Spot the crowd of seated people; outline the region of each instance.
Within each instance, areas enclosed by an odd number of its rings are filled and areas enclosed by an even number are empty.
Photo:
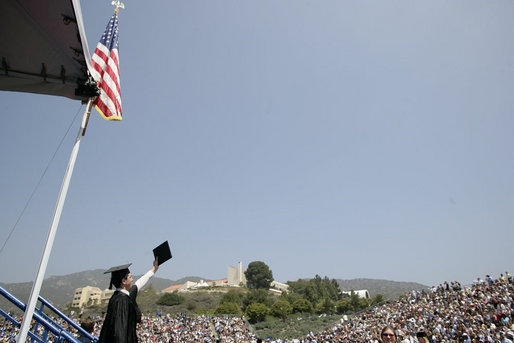
[[[302,343],[335,342],[381,342],[386,340],[381,336],[383,328],[387,327],[394,330],[395,342],[407,343],[448,342],[487,342],[514,343],[514,327],[512,317],[514,310],[514,282],[508,272],[493,280],[488,274],[485,279],[477,278],[471,286],[463,287],[457,282],[445,283],[420,292],[414,291],[402,298],[370,308],[319,333],[311,333],[305,337],[290,340],[272,339],[260,339],[244,319],[240,317],[197,315],[188,315],[184,314],[144,316],[138,327],[139,343],[175,343],[179,342],[230,343],[249,342]],[[103,318],[98,317],[91,335],[98,337]]]
[[[511,275],[507,273],[496,280],[490,279],[485,281],[478,279],[469,287],[462,287],[458,282],[444,283],[427,291],[413,292],[408,296],[368,310],[350,320],[339,324],[326,331],[311,335],[296,341],[305,342],[380,342],[380,330],[387,325],[394,328],[398,342],[491,342],[511,343],[513,339],[513,331],[512,314],[514,310],[514,285]]]

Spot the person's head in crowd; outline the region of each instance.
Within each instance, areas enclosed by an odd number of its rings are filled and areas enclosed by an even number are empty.
[[[422,330],[421,330],[417,332],[416,337],[418,342],[421,343],[429,343],[429,340],[427,334]]]
[[[395,343],[397,342],[397,338],[395,330],[391,327],[389,326],[385,326],[381,331],[380,336],[381,342],[386,343]]]
[[[82,328],[87,332],[91,334],[94,330],[95,323],[93,319],[89,317],[80,321],[82,322],[80,323],[81,327]]]

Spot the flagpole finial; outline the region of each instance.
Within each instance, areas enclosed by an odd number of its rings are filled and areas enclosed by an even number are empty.
[[[111,4],[115,6],[115,12],[117,13],[119,12],[119,8],[125,9],[124,8],[124,4],[120,1],[122,0],[113,0]]]

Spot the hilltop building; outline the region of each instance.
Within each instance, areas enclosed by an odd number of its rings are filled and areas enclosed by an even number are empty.
[[[176,285],[171,286],[161,291],[165,293],[170,293],[176,291],[180,292],[184,292],[201,289],[201,288],[212,287],[216,286],[219,287],[225,287],[229,285],[227,279],[220,279],[222,280],[207,281],[201,280],[198,282],[188,281],[184,284]]]
[[[206,282],[202,280],[199,282],[195,282],[189,281],[184,284],[171,286],[162,291],[168,293],[176,291],[181,292],[185,292],[200,289],[203,287],[209,287],[213,286],[222,287],[245,287],[247,284],[247,282],[241,262],[238,262],[238,267],[228,266],[227,277],[226,279],[211,281]],[[270,291],[277,293],[281,293],[289,288],[287,284],[274,281],[271,284]]]
[[[242,267],[242,263],[238,262],[238,267],[228,266],[227,277],[226,279],[223,279],[205,282],[204,280],[197,282],[188,281],[182,285],[178,285],[170,286],[162,291],[168,293],[176,291],[181,292],[185,292],[213,286],[220,287],[237,287],[246,286],[246,279]]]
[[[97,305],[101,303],[102,291],[96,287],[87,286],[82,288],[78,288],[75,290],[73,299],[72,303],[72,307],[81,308],[85,306]]]
[[[276,281],[272,281],[271,285],[270,286],[270,291],[281,294],[284,291],[288,291],[289,287],[287,284]]]
[[[244,272],[242,268],[242,263],[238,261],[238,267],[228,266],[228,281],[227,279],[228,286],[241,286],[246,285],[246,278]]]
[[[114,290],[105,289],[103,291],[96,287],[88,286],[83,287],[75,289],[74,295],[72,303],[72,307],[76,308],[80,308],[97,305],[103,304],[107,303],[114,292]]]

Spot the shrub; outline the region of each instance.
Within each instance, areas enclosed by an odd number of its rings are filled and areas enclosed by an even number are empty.
[[[241,292],[239,292],[234,290],[230,290],[222,296],[220,300],[220,303],[224,303],[228,302],[235,303],[239,305],[242,303],[242,297]]]
[[[241,310],[239,305],[235,303],[231,302],[226,302],[219,304],[216,309],[215,312],[216,315],[221,315],[228,314],[239,315],[241,314]]]
[[[284,300],[277,300],[279,301],[275,302],[271,308],[271,313],[275,316],[283,319],[287,318],[289,314],[291,314],[293,310],[293,306],[288,302]]]
[[[166,293],[159,298],[157,302],[158,305],[165,305],[170,306],[182,304],[185,300],[185,298],[180,295],[176,292],[172,292],[174,293]]]

